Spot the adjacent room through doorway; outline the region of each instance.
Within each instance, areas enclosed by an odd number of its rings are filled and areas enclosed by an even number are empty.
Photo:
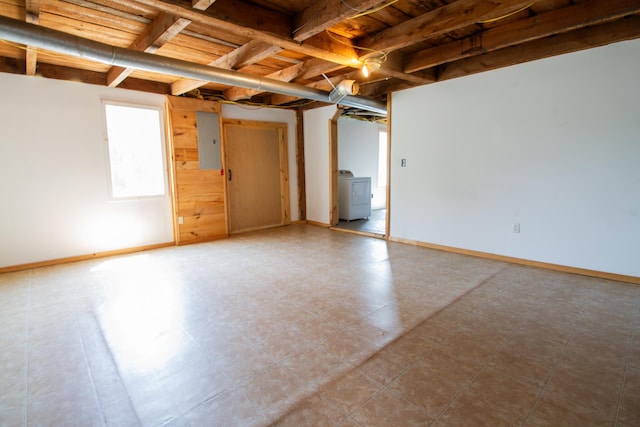
[[[388,145],[386,124],[382,122],[374,122],[358,120],[343,115],[338,121],[338,160],[339,222],[333,228],[338,230],[364,233],[378,237],[383,237],[387,235],[386,225],[387,221],[387,191]],[[367,181],[369,188],[365,190]]]

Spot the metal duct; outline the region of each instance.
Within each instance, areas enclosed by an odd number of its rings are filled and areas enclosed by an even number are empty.
[[[332,103],[328,92],[296,84],[246,74],[235,71],[208,66],[113,46],[79,37],[55,30],[0,16],[0,38],[13,42],[53,51],[73,56],[122,67],[173,75],[180,77],[229,85],[293,96],[328,103]],[[340,104],[386,115],[387,111],[384,103],[369,98],[358,96],[347,96],[340,100]]]

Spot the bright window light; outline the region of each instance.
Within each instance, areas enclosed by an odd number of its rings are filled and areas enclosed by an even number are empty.
[[[105,104],[111,183],[111,193],[113,198],[125,198],[165,195],[165,185],[163,155],[163,143],[160,111],[157,109]]]
[[[378,187],[385,187],[387,184],[387,131],[379,131],[379,144],[378,167]]]

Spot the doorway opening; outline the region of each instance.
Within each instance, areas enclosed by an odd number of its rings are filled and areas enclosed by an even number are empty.
[[[368,235],[373,237],[384,238],[388,235],[387,229],[388,165],[388,133],[385,121],[366,121],[352,119],[343,115],[337,122],[337,131],[332,133],[336,140],[334,162],[337,185],[337,214],[333,219],[332,228],[336,230]],[[366,191],[368,206],[356,205],[363,202],[361,194]],[[365,190],[366,182],[370,186]]]

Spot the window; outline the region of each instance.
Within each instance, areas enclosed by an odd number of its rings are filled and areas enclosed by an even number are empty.
[[[378,178],[377,187],[385,187],[387,184],[387,131],[379,131],[379,144],[378,167]]]
[[[125,106],[105,103],[105,107],[110,168],[111,194],[113,198],[127,198],[165,195],[162,124],[160,110],[151,108]]]

